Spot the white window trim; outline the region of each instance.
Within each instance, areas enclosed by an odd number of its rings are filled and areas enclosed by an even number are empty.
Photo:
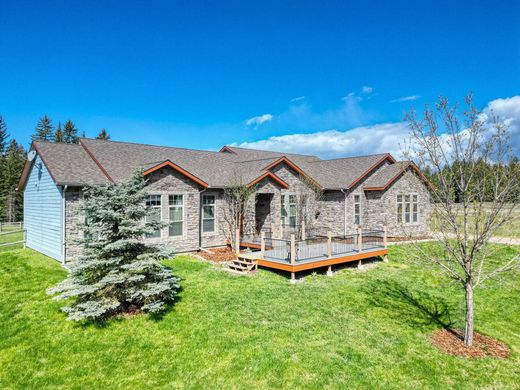
[[[202,198],[200,200],[201,204],[200,206],[201,220],[200,218],[201,223],[200,227],[201,235],[206,237],[208,236],[212,236],[217,235],[218,230],[217,215],[217,194],[213,194],[209,193],[211,194],[202,194]],[[214,230],[210,232],[204,232],[203,225],[204,227],[204,219],[205,221],[203,209],[204,211],[204,203],[203,201],[205,196],[210,196],[214,197],[214,202],[213,206],[214,210],[214,218],[213,216],[214,224]]]
[[[419,225],[421,220],[420,215],[420,210],[419,203],[420,195],[416,192],[404,192],[396,194],[396,201],[395,205],[396,209],[395,208],[396,223],[399,224],[409,226]],[[406,222],[406,205],[405,196],[410,196],[410,222]],[[417,221],[413,222],[413,196],[417,196]],[[401,217],[401,222],[397,221],[398,200],[398,196],[402,196],[402,200],[400,203],[402,204]]]
[[[354,225],[356,225],[361,226],[363,222],[362,211],[362,195],[359,193],[355,193],[357,194],[353,194],[353,219]],[[359,204],[359,223],[356,223],[356,215],[355,208],[356,204]],[[359,202],[356,202],[355,198],[357,197],[355,196],[359,196]]]
[[[158,193],[150,193],[146,195],[148,196],[146,197],[153,196],[159,196],[159,197],[161,204],[158,206],[146,206],[152,208],[159,209],[159,220],[163,222],[162,208],[164,203],[163,200],[162,194]],[[146,236],[146,239],[151,240],[160,240],[163,236],[163,229],[159,229],[159,236]],[[145,224],[146,222],[146,217],[145,219]],[[145,203],[146,205],[146,201],[145,199]]]
[[[170,226],[167,227],[167,238],[174,240],[179,240],[186,239],[187,235],[186,228],[186,199],[187,197],[185,193],[174,193],[172,194],[167,194],[167,202],[168,200],[167,207],[168,223],[171,223],[170,216],[170,212],[171,208],[178,207],[180,206],[170,205],[169,200],[170,196],[182,196],[182,234],[177,236],[170,235]]]

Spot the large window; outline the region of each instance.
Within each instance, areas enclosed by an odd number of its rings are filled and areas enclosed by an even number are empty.
[[[215,195],[203,195],[202,202],[202,210],[203,214],[202,223],[202,229],[203,233],[210,233],[215,232]]]
[[[289,203],[288,207],[289,211],[289,226],[292,227],[296,227],[297,217],[296,199],[296,195],[289,195]]]
[[[398,194],[397,197],[397,223],[412,224],[418,222],[418,194]]]
[[[359,195],[354,195],[354,224],[357,225],[361,225],[361,196]]]
[[[146,199],[146,206],[151,208],[150,212],[146,217],[146,222],[153,222],[161,220],[161,195],[149,195]],[[159,228],[152,233],[147,236],[149,237],[153,237],[157,238],[161,236],[161,232]]]
[[[287,211],[285,202],[286,198],[285,195],[281,195],[281,221],[282,225],[285,225],[286,223]]]
[[[183,234],[184,214],[183,195],[169,195],[169,236],[182,236]]]

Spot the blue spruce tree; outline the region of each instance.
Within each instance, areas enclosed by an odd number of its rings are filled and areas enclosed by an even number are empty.
[[[157,314],[165,310],[168,304],[172,303],[179,288],[179,279],[160,262],[174,255],[164,247],[147,245],[142,238],[165,226],[163,222],[143,222],[149,211],[145,205],[146,193],[144,189],[145,182],[141,171],[136,173],[124,183],[101,186],[88,186],[84,192],[84,197],[78,211],[85,216],[85,223],[80,226],[85,235],[82,240],[83,254],[77,258],[67,279],[47,291],[57,299],[73,298],[72,303],[62,309],[68,314],[68,320],[81,321],[101,321],[120,314],[142,312]]]

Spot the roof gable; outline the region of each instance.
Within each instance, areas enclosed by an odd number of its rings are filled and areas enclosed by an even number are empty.
[[[408,161],[402,161],[385,167],[377,172],[364,183],[363,188],[366,191],[383,191],[390,187],[402,174],[408,170],[413,171],[429,189],[434,189],[433,185],[420,170],[415,163]]]
[[[145,176],[150,174],[156,171],[167,167],[171,168],[189,179],[198,184],[204,188],[208,188],[210,186],[206,182],[192,174],[176,164],[168,160],[167,160],[145,170],[143,173]]]

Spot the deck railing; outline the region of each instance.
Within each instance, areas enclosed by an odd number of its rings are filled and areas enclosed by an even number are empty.
[[[374,250],[380,248],[386,248],[387,244],[386,239],[386,226],[382,229],[365,229],[357,228],[354,233],[343,235],[333,235],[331,229],[327,229],[316,227],[309,230],[310,236],[300,240],[293,232],[288,240],[283,237],[276,237],[270,229],[264,230],[251,236],[243,235],[241,242],[255,244],[257,249],[260,249],[262,257],[294,264],[302,262],[338,257],[358,252]]]

